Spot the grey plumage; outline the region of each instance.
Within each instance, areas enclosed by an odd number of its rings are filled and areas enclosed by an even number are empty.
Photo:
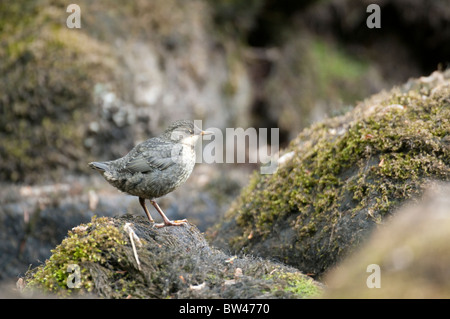
[[[155,226],[181,225],[185,222],[169,221],[154,200],[171,192],[186,181],[195,166],[195,153],[194,146],[200,136],[209,133],[195,128],[193,122],[188,120],[181,120],[173,123],[158,137],[152,138],[135,146],[128,154],[121,158],[112,161],[88,163],[90,167],[100,172],[109,183],[123,192],[139,197],[142,206],[150,221],[154,222],[145,205],[145,199],[149,199],[164,219],[164,225],[159,224]]]

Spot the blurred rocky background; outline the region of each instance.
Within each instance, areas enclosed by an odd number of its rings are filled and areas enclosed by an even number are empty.
[[[230,0],[76,1],[81,9],[81,29],[69,29],[66,25],[68,3],[60,0],[0,2],[0,280],[13,280],[44,260],[72,227],[90,220],[93,215],[121,215],[127,212],[141,214],[136,198],[119,193],[87,166],[88,161],[113,159],[124,155],[137,143],[158,134],[173,120],[183,118],[203,120],[203,127],[280,128],[280,147],[285,146],[307,126],[331,116],[343,114],[365,97],[404,82],[410,78],[428,75],[437,69],[447,69],[450,58],[450,6],[446,0],[389,0],[367,1],[345,0],[316,1]],[[257,166],[250,164],[198,164],[186,185],[160,200],[160,205],[170,218],[187,218],[204,231],[218,220],[247,183],[250,174]],[[381,6],[381,29],[370,29],[366,27],[367,7],[372,2]]]
[[[325,278],[328,289],[323,297],[327,298],[448,298],[450,294],[450,273],[448,269],[450,252],[448,243],[449,229],[449,204],[448,195],[450,190],[448,184],[434,184],[427,191],[419,204],[410,202],[394,215],[390,220],[371,235],[362,247],[345,261],[330,271]],[[367,266],[376,264],[380,267],[378,281],[373,277],[367,278],[376,272]],[[375,283],[381,288],[367,288]]]

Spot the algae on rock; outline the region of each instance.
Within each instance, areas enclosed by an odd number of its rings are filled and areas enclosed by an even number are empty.
[[[255,172],[249,183],[224,217],[208,234],[215,246],[229,248],[237,252],[251,253],[259,256],[276,258],[305,272],[319,275],[360,244],[371,230],[404,201],[419,197],[427,181],[432,179],[446,181],[450,179],[450,70],[444,73],[434,72],[431,76],[410,81],[401,87],[377,94],[359,104],[345,115],[324,121],[304,130],[286,149],[285,153],[293,152],[293,158],[280,165],[277,172],[272,175],[261,175]]]

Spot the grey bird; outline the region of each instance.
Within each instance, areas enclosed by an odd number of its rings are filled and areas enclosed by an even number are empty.
[[[207,131],[203,131],[195,126],[192,120],[180,120],[173,123],[158,137],[151,138],[137,145],[125,156],[115,160],[104,162],[92,162],[87,165],[100,172],[109,183],[123,192],[139,197],[139,201],[150,222],[154,222],[145,204],[145,199],[149,199],[151,203],[162,217],[164,222],[159,224],[155,224],[155,227],[174,226],[179,226],[186,223],[187,219],[174,221],[169,220],[156,202],[155,199],[170,193],[186,181],[195,166],[195,152],[194,147],[200,136],[213,133]]]

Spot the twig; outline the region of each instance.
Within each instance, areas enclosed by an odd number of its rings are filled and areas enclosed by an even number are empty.
[[[132,246],[133,251],[138,267],[139,271],[141,271],[140,263],[135,245],[134,240],[135,237],[140,246],[142,245],[139,238],[131,227],[131,223],[126,223],[124,226],[124,230],[128,232]]]

